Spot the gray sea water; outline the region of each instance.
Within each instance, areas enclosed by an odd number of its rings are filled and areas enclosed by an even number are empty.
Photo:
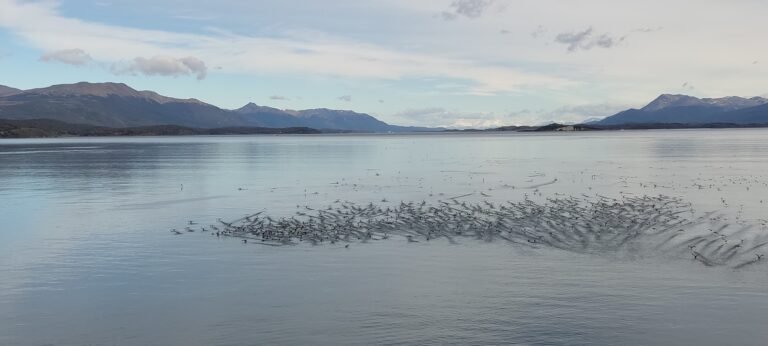
[[[174,235],[168,230],[194,224],[206,225],[260,211],[285,216],[307,206],[322,207],[341,200],[359,203],[435,202],[461,196],[461,200],[499,202],[590,195],[670,195],[689,201],[697,212],[716,211],[730,222],[755,225],[751,232],[765,234],[768,212],[768,131],[760,129],[731,130],[635,131],[562,134],[457,134],[91,138],[0,140],[0,345],[124,345],[431,344],[618,345],[765,345],[768,341],[768,265],[757,265],[741,270],[704,266],[688,257],[575,254],[560,250],[523,248],[499,242],[478,241],[411,243],[397,237],[365,244],[269,247],[197,232]]]

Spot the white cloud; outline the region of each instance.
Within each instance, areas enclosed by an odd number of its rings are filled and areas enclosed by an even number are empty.
[[[613,115],[619,112],[632,108],[634,105],[620,104],[587,104],[581,105],[561,107],[550,111],[540,112],[538,116],[542,122],[570,123],[577,123],[589,120],[598,119]]]
[[[57,62],[66,64],[79,66],[84,65],[90,63],[92,59],[84,50],[80,49],[63,49],[59,50],[47,52],[40,56],[40,60],[47,62]]]
[[[344,95],[337,98],[337,99],[341,101],[347,102],[351,102],[352,100],[352,96],[350,95]]]
[[[116,74],[141,74],[149,76],[171,76],[175,77],[179,76],[194,75],[199,80],[203,80],[207,75],[207,68],[205,62],[197,58],[193,57],[176,58],[165,56],[155,56],[150,58],[138,57],[129,62],[120,62],[112,65],[112,72]]]
[[[410,109],[394,114],[391,118],[399,124],[414,126],[429,126],[460,129],[465,128],[486,128],[502,126],[504,121],[490,113],[449,110],[441,107],[430,107],[432,108]]]
[[[290,99],[284,96],[278,95],[273,95],[269,97],[270,100],[281,101],[289,100]]]
[[[553,123],[579,123],[585,121],[603,118],[633,107],[629,105],[613,104],[585,104],[576,106],[563,107],[549,110],[535,110],[525,109],[501,114],[490,112],[474,112],[451,110],[439,107],[406,110],[395,114],[390,117],[395,123],[415,126],[432,126],[461,129],[469,128],[482,129],[499,127],[503,126],[538,125]]]
[[[230,33],[223,30],[212,30],[207,34],[191,34],[157,30],[149,30],[97,23],[66,17],[59,12],[57,1],[31,2],[12,0],[0,0],[0,24],[33,45],[47,51],[66,49],[75,45],[88,52],[97,61],[118,63],[116,71],[160,75],[176,75],[188,65],[145,58],[126,64],[125,59],[133,57],[176,57],[193,56],[214,66],[222,66],[230,73],[262,74],[267,73],[283,73],[348,78],[399,80],[407,78],[440,77],[468,81],[471,86],[467,91],[477,93],[502,93],[529,88],[560,89],[574,83],[565,78],[515,69],[508,66],[483,63],[469,59],[446,58],[439,55],[409,52],[385,48],[374,44],[306,33],[306,32],[287,34],[280,38],[248,36]],[[144,67],[148,65],[172,65],[160,69]],[[192,70],[200,78],[206,76],[197,70]]]

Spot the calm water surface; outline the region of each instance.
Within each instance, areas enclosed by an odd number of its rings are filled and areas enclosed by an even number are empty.
[[[243,243],[198,232],[174,236],[168,229],[185,227],[189,219],[203,225],[263,210],[275,215],[291,215],[299,206],[323,207],[338,199],[362,203],[398,203],[402,201],[436,201],[467,194],[466,201],[540,199],[573,195],[663,194],[683,197],[700,212],[717,210],[734,219],[755,224],[754,232],[765,232],[768,195],[768,130],[692,130],[688,131],[637,131],[572,134],[481,134],[326,136],[278,136],[0,140],[0,345],[226,345],[289,344],[490,344],[511,343],[533,345],[765,345],[768,337],[768,264],[737,271],[724,268],[706,268],[687,258],[576,255],[555,250],[517,248],[508,244],[467,241],[454,245],[440,242],[409,244],[403,238],[353,245],[270,247]]]

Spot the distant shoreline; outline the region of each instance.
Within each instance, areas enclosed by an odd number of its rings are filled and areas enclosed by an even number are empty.
[[[127,137],[150,136],[181,136],[204,135],[242,135],[263,134],[267,135],[284,134],[319,134],[324,132],[315,129],[304,127],[275,128],[257,127],[230,127],[207,129],[170,125],[162,125],[138,127],[115,128],[66,123],[54,120],[45,119],[23,120],[8,120],[0,119],[0,138],[54,138],[77,137]]]
[[[370,134],[376,132],[361,131],[320,130],[307,127],[274,128],[262,127],[229,127],[205,129],[171,125],[160,125],[137,127],[116,128],[67,123],[49,119],[15,120],[0,119],[0,138],[56,138],[79,137],[130,137],[153,136],[195,136],[218,135],[297,135],[338,134]],[[585,124],[567,125],[554,123],[549,125],[539,126],[509,126],[487,129],[472,129],[433,131],[427,131],[423,133],[488,133],[511,132],[529,133],[538,132],[575,132],[598,131],[640,130],[681,129],[717,129],[740,128],[767,128],[768,124],[763,123],[759,124],[711,123],[697,124],[667,123],[639,124],[603,125]]]
[[[637,130],[663,130],[692,129],[725,129],[732,128],[736,129],[741,128],[768,128],[768,124],[764,123],[758,124],[713,123],[690,124],[676,123],[643,123],[631,124],[609,125],[583,124],[568,125],[554,123],[549,125],[537,126],[509,126],[487,129],[475,129],[447,130],[444,132],[469,132],[473,133],[494,132],[521,132],[525,133],[538,132],[571,132],[606,131]]]

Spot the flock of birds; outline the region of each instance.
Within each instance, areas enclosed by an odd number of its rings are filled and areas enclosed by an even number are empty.
[[[219,219],[216,224],[199,227],[192,220],[182,232],[176,229],[170,231],[178,235],[188,232],[208,232],[217,237],[234,237],[246,244],[254,243],[273,246],[295,245],[300,243],[323,244],[338,244],[348,248],[351,244],[383,240],[396,237],[409,243],[439,241],[457,243],[461,240],[501,241],[528,248],[548,248],[578,253],[599,254],[620,254],[636,256],[653,255],[667,255],[690,258],[707,266],[725,266],[738,269],[766,262],[763,251],[768,249],[768,238],[763,234],[753,234],[750,225],[732,225],[724,222],[713,212],[697,216],[692,206],[679,198],[664,195],[611,197],[582,195],[578,197],[548,198],[539,203],[526,197],[524,201],[497,203],[486,200],[478,202],[460,201],[462,196],[432,203],[426,201],[391,203],[385,200],[379,205],[372,203],[362,205],[339,200],[324,208],[317,209],[300,205],[292,216],[274,217],[261,212],[229,222]]]

